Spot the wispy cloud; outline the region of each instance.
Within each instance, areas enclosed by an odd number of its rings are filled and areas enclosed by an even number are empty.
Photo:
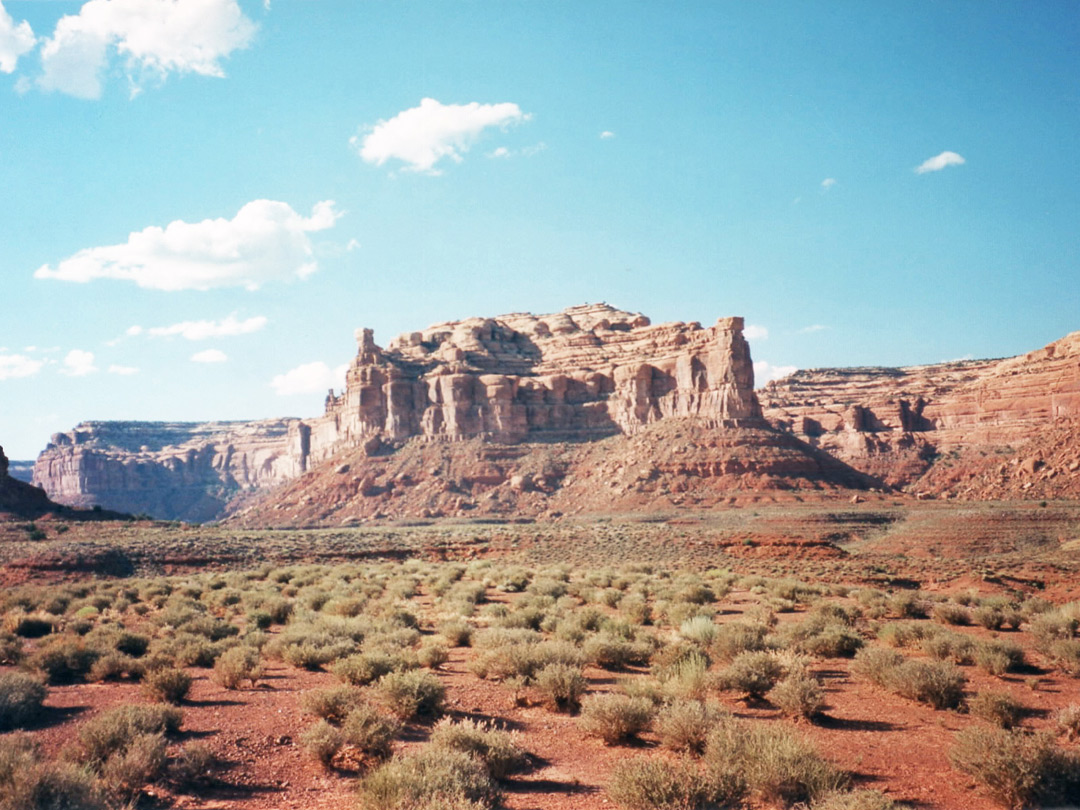
[[[820,324],[814,324],[802,328],[798,330],[798,333],[803,334],[810,334],[826,330],[830,327]]]
[[[349,140],[364,161],[380,166],[393,159],[403,162],[405,170],[436,175],[441,172],[435,166],[445,158],[459,163],[486,128],[497,127],[505,130],[508,126],[529,120],[531,116],[525,113],[514,103],[481,104],[476,102],[463,105],[445,105],[434,99],[424,98],[419,106],[401,112],[389,120],[380,120],[363,135],[359,134]]]
[[[190,359],[192,362],[203,363],[222,363],[227,361],[227,355],[219,349],[207,349],[193,354]]]
[[[488,158],[501,159],[511,158],[517,156],[530,157],[540,153],[547,149],[547,145],[543,142],[542,142],[515,150],[504,147],[499,147],[492,151],[486,154]]]
[[[913,170],[918,174],[939,171],[949,166],[961,165],[966,162],[964,158],[956,152],[948,151],[944,151],[938,155],[928,159]]]
[[[822,188],[827,191],[832,187],[836,185],[837,181],[835,178],[829,177],[824,179],[821,183]]]
[[[755,385],[760,388],[767,383],[788,376],[798,370],[798,366],[788,365],[775,365],[767,361],[762,360],[753,362],[755,378]]]
[[[769,333],[768,329],[763,326],[753,324],[749,324],[744,327],[743,334],[748,341],[759,340],[764,340],[768,339]]]
[[[3,6],[2,0],[0,0],[0,72],[8,74],[13,73],[20,57],[32,50],[37,41],[28,22],[24,21],[17,24]]]
[[[29,377],[38,373],[45,364],[45,361],[35,359],[19,354],[0,354],[0,381],[17,378]]]
[[[139,369],[135,367],[112,364],[107,369],[108,373],[121,376],[130,376],[139,373]]]
[[[348,365],[342,365],[332,369],[322,360],[301,365],[273,378],[271,384],[277,394],[282,396],[324,392],[332,388],[343,388]]]
[[[164,80],[169,73],[191,73],[215,77],[225,76],[220,61],[236,50],[249,46],[257,26],[243,14],[236,0],[88,0],[75,15],[66,15],[59,20],[52,36],[44,41],[41,51],[42,73],[37,82],[42,89],[58,91],[84,99],[96,99],[102,95],[102,78],[108,69],[113,55],[122,60],[132,96],[138,95],[147,79]]]
[[[611,139],[616,137],[616,133],[609,130],[605,130],[599,133],[599,139]]]
[[[61,373],[72,377],[85,376],[97,372],[98,368],[94,364],[95,358],[93,353],[85,350],[74,349],[68,352],[63,360],[63,364],[60,370]]]
[[[151,337],[179,336],[192,341],[249,334],[260,330],[266,326],[268,319],[264,316],[256,316],[240,321],[234,313],[219,321],[207,320],[181,322],[167,326],[149,328],[146,332]],[[141,327],[132,327],[137,329],[141,331]]]
[[[131,281],[144,288],[172,291],[241,286],[251,290],[267,282],[307,277],[318,268],[308,233],[331,228],[341,214],[335,210],[333,200],[315,204],[311,217],[303,217],[282,201],[256,200],[243,206],[232,220],[222,218],[193,223],[176,220],[164,228],[152,226],[130,234],[127,243],[85,249],[62,261],[54,268],[45,264],[35,272],[34,277],[84,283],[97,279],[114,279]]]

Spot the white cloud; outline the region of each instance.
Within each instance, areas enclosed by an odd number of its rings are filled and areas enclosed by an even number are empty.
[[[749,324],[744,327],[743,334],[747,340],[764,340],[768,339],[768,330],[766,327],[753,324]]]
[[[802,328],[797,331],[801,334],[809,334],[827,330],[830,327],[819,324],[813,324]]]
[[[200,321],[186,321],[163,327],[153,327],[147,330],[147,334],[153,337],[159,337],[180,335],[188,340],[194,341],[212,338],[234,336],[252,333],[260,330],[269,322],[265,316],[256,316],[240,321],[234,313],[219,321],[204,320]]]
[[[170,72],[219,77],[225,76],[219,60],[250,44],[257,26],[243,14],[235,0],[90,0],[80,8],[78,15],[66,15],[59,20],[51,37],[45,40],[41,50],[43,73],[37,82],[44,90],[56,90],[84,99],[98,99],[102,92],[102,78],[113,52],[125,61],[124,68],[134,97],[140,91],[145,78],[164,79]]]
[[[431,174],[440,174],[435,167],[444,157],[458,163],[486,128],[499,127],[505,130],[508,126],[528,120],[530,116],[522,112],[516,103],[444,105],[435,99],[424,98],[418,107],[405,110],[389,120],[379,120],[366,135],[356,135],[349,141],[364,161],[380,166],[392,159],[401,160],[407,170]]]
[[[315,204],[311,217],[304,218],[283,201],[256,200],[243,206],[232,220],[222,218],[193,223],[176,220],[164,228],[152,226],[130,234],[127,243],[85,249],[60,262],[55,269],[46,264],[37,269],[35,277],[84,283],[101,277],[131,281],[144,288],[172,291],[239,286],[252,290],[267,282],[308,276],[317,269],[313,247],[307,233],[331,228],[341,214],[335,210],[333,200]]]
[[[137,336],[143,333],[143,329],[140,325],[133,325],[126,330],[125,335],[131,337]]]
[[[139,369],[135,367],[112,364],[107,368],[108,373],[123,376],[130,376],[139,373]]]
[[[616,137],[615,133],[611,131],[605,130],[600,133],[599,136],[600,139],[611,139]]]
[[[227,361],[227,355],[223,352],[217,349],[207,349],[193,354],[190,359],[192,362],[203,363],[222,363]]]
[[[771,381],[780,379],[789,375],[798,370],[798,366],[788,365],[774,365],[767,361],[762,360],[753,363],[756,387],[761,387]]]
[[[17,24],[3,6],[2,0],[0,0],[0,72],[10,74],[15,70],[19,57],[27,53],[33,48],[37,41],[28,22],[24,21]]]
[[[325,392],[332,388],[343,388],[348,365],[342,365],[332,369],[322,360],[301,365],[283,374],[277,375],[272,379],[271,384],[277,394],[283,396],[289,395]]]
[[[510,156],[511,154],[510,150],[505,147],[500,146],[488,154],[488,157],[495,158],[505,158]]]
[[[0,381],[17,378],[33,376],[38,373],[45,364],[45,361],[37,360],[18,354],[0,354]]]
[[[827,190],[833,186],[837,183],[836,179],[830,177],[825,179],[820,183],[823,189]]]
[[[531,157],[544,151],[547,147],[546,143],[540,142],[533,145],[524,147],[519,150],[512,150],[505,147],[499,147],[486,155],[490,158],[511,158],[519,155],[527,157]]]
[[[948,151],[944,151],[938,155],[928,159],[918,166],[914,171],[919,174],[940,171],[948,166],[957,165],[961,165],[966,162],[964,158],[956,152]]]
[[[63,361],[63,367],[60,369],[61,373],[71,376],[86,376],[99,370],[94,364],[94,354],[84,350],[75,349],[68,352]]]
[[[354,250],[361,248],[361,244],[356,238],[351,238],[346,246],[346,252],[351,252]]]

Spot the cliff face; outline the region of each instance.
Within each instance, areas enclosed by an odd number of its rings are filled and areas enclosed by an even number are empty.
[[[44,488],[55,501],[72,506],[100,506],[122,512],[145,513],[161,518],[203,521],[220,517],[230,500],[243,491],[276,486],[301,472],[299,420],[285,419],[243,423],[85,422],[68,432],[55,434],[35,464],[33,481]]]
[[[9,476],[9,462],[1,446],[0,448],[0,513],[10,514],[21,518],[30,517],[37,517],[56,508],[56,504],[52,503],[41,489]]]
[[[589,441],[620,433],[629,435],[664,418],[701,417],[718,426],[764,425],[753,391],[753,369],[740,318],[722,318],[712,327],[680,323],[652,326],[646,317],[595,304],[545,316],[521,314],[440,324],[398,337],[384,350],[374,344],[370,330],[358,331],[358,352],[348,371],[345,393],[328,397],[325,417],[308,422],[310,462],[318,462],[373,438],[395,442],[415,436],[454,441],[477,437],[504,444],[531,441]]]
[[[1043,447],[1047,434],[1071,435],[1080,417],[1080,331],[1033,352],[1005,360],[969,361],[916,367],[896,368],[806,370],[768,384],[760,394],[764,414],[770,423],[826,451],[854,467],[894,485],[932,493],[945,493],[965,497],[1066,496],[1079,486],[1068,485],[1070,466],[1080,458],[1066,440],[1059,466],[1064,473],[1052,488],[1034,486],[1029,468],[1048,466],[1045,458],[1058,451]],[[984,480],[987,456],[999,457],[992,465],[999,480]]]

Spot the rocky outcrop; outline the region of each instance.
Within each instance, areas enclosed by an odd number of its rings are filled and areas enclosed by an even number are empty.
[[[220,517],[232,499],[243,493],[280,484],[300,474],[304,456],[298,419],[281,419],[247,422],[178,423],[158,422],[84,422],[69,432],[55,434],[35,464],[34,481],[59,503],[82,507],[98,505],[109,509],[163,518],[203,521]]]
[[[1046,496],[1046,487],[1033,487],[1029,468],[1057,451],[1040,448],[1049,432],[1072,436],[1074,423],[1080,421],[1080,331],[1033,352],[1004,360],[971,361],[902,368],[819,369],[801,371],[767,385],[760,393],[764,414],[771,424],[888,483],[921,492],[969,497]],[[1068,482],[1071,464],[1080,460],[1069,455],[1067,440],[1063,457],[1058,460],[1059,484]],[[999,457],[991,467],[1008,481],[1003,485],[983,479],[987,456]],[[964,483],[977,477],[982,484]]]
[[[14,478],[9,475],[9,461],[0,446],[0,515],[11,515],[21,518],[39,516],[55,509],[57,505],[50,501],[44,491]]]

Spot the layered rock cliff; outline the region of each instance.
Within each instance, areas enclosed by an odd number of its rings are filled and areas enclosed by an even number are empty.
[[[303,456],[299,419],[281,419],[250,422],[176,423],[162,422],[84,422],[69,432],[55,434],[34,465],[34,481],[55,500],[66,505],[84,507],[97,505],[118,511],[147,514],[160,518],[205,521],[221,517],[231,499],[248,490],[273,487],[302,472]]]
[[[923,492],[972,498],[995,497],[1064,497],[1079,493],[1080,448],[1066,437],[1075,435],[1080,416],[1080,335],[1079,331],[1034,352],[1002,360],[969,361],[899,368],[812,369],[769,383],[760,393],[764,414],[773,425],[890,484]],[[1047,435],[1059,437],[1048,444]],[[1046,460],[1053,455],[1056,466]]]

